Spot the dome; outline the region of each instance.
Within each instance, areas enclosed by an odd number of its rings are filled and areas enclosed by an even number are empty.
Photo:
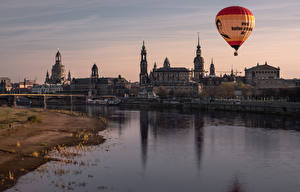
[[[204,58],[202,57],[198,57],[198,56],[194,58],[194,63],[204,63]]]

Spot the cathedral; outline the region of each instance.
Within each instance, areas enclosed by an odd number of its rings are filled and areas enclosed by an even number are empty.
[[[67,79],[66,76],[66,72],[65,67],[62,63],[62,59],[60,51],[59,50],[56,54],[55,59],[55,63],[52,67],[51,76],[50,76],[48,71],[47,71],[45,80],[45,84],[66,84],[71,81],[71,75],[69,70],[68,77]]]

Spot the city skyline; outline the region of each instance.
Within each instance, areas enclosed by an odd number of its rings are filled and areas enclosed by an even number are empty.
[[[283,2],[266,0],[258,4],[259,1],[246,2],[241,4],[237,1],[218,1],[200,2],[192,0],[188,1],[164,1],[159,3],[155,0],[147,1],[100,1],[78,1],[70,5],[70,1],[61,1],[41,2],[34,0],[25,3],[18,1],[7,1],[0,9],[0,23],[2,27],[0,31],[0,43],[6,46],[1,46],[0,53],[2,60],[0,76],[8,76],[14,81],[21,80],[25,77],[33,79],[37,78],[40,83],[44,81],[46,71],[50,70],[55,61],[56,48],[60,48],[62,55],[62,61],[68,71],[72,72],[72,77],[86,77],[90,75],[90,69],[94,62],[98,64],[100,76],[116,76],[120,74],[131,81],[138,81],[140,53],[142,43],[144,39],[148,53],[148,70],[152,69],[154,61],[161,67],[165,57],[169,58],[172,66],[182,66],[193,69],[193,61],[197,44],[197,32],[200,32],[202,54],[205,60],[204,68],[208,71],[211,58],[214,58],[216,71],[228,71],[232,67],[243,72],[245,67],[249,68],[258,62],[262,65],[266,60],[271,65],[281,67],[281,77],[286,78],[299,78],[300,71],[297,67],[298,56],[296,51],[299,44],[296,32],[300,31],[297,8],[300,4],[299,2],[291,0]],[[218,11],[224,7],[237,4],[249,8],[254,14],[256,18],[256,26],[252,34],[245,44],[241,47],[239,57],[233,57],[233,51],[219,35],[214,24],[214,18]]]

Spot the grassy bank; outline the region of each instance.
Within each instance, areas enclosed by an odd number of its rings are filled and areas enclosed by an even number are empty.
[[[53,159],[47,155],[50,150],[61,150],[66,146],[78,146],[82,147],[88,145],[96,145],[104,142],[103,137],[99,136],[97,133],[105,128],[106,121],[102,118],[90,118],[80,113],[72,113],[68,111],[54,110],[45,111],[38,109],[26,109],[18,108],[0,107],[0,187],[0,191],[4,190],[14,185],[19,177],[37,168],[41,165],[51,160],[60,161],[60,159]]]

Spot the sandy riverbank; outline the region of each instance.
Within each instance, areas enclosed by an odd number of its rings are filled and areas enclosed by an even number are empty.
[[[72,114],[65,111],[43,111],[39,109],[29,109],[7,108],[0,107],[0,192],[14,185],[19,177],[37,168],[41,165],[53,159],[47,156],[48,152],[53,149],[60,148],[60,146],[91,145],[96,145],[104,142],[104,138],[98,135],[98,132],[104,129],[106,123],[104,119],[98,118],[90,118],[78,113]]]

